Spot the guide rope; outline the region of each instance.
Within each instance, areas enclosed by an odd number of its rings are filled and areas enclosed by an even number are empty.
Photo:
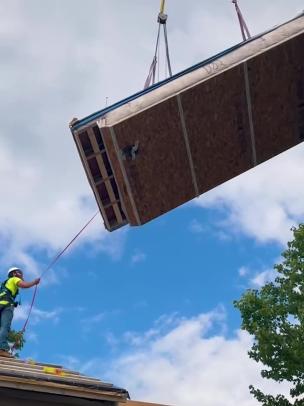
[[[53,266],[67,250],[80,235],[89,225],[95,218],[99,212],[98,210],[94,215],[82,228],[72,239],[52,260],[42,273],[41,272],[40,279],[44,276],[46,272],[50,270]],[[25,331],[29,321],[33,308],[35,301],[37,295],[38,285],[36,285],[35,288],[27,317],[23,326],[20,332],[21,336]],[[12,349],[13,350],[15,346],[15,344]]]

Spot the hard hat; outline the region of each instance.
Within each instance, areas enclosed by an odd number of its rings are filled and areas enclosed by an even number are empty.
[[[17,271],[21,273],[23,272],[19,269],[21,268],[13,267],[12,267],[8,270],[7,275],[8,276],[9,276],[11,272]]]

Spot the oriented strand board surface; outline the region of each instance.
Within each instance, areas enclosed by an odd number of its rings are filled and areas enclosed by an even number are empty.
[[[145,111],[119,124],[114,127],[120,150],[139,141],[139,151],[135,160],[123,161],[124,165],[142,224],[193,198],[195,194],[188,158],[185,149],[185,143],[176,99],[172,98]]]
[[[248,63],[251,93],[252,97],[253,115],[256,139],[257,158],[260,163],[284,151],[300,142],[298,131],[298,105],[300,101],[298,93],[300,87],[304,80],[304,34],[279,46],[273,48],[266,53],[260,55],[252,60]]]
[[[192,88],[181,95],[182,102],[193,160],[200,193],[203,193],[249,169],[252,165],[252,153],[248,120],[248,114],[244,84],[244,77],[243,66],[241,65]]]

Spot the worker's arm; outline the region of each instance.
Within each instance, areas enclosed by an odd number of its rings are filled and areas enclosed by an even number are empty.
[[[30,288],[34,286],[39,284],[40,282],[40,278],[36,278],[36,279],[30,282],[27,282],[22,280],[18,283],[18,287],[21,288]]]

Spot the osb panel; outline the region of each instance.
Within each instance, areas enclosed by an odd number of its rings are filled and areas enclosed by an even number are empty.
[[[203,193],[249,169],[252,165],[252,155],[246,98],[243,66],[239,66],[196,86],[183,93],[181,97],[192,156],[200,193]]]
[[[101,129],[103,139],[108,155],[111,164],[121,197],[121,200],[124,204],[124,206],[128,220],[131,224],[135,225],[137,224],[133,209],[131,203],[127,190],[123,175],[121,170],[119,162],[111,136],[109,128],[105,127]]]
[[[115,131],[120,150],[139,141],[139,151],[135,160],[123,161],[130,184],[141,222],[144,223],[192,199],[195,195],[190,168],[183,135],[176,98],[171,98],[115,126]]]
[[[304,34],[272,49],[266,53],[259,56],[248,63],[250,83],[253,107],[253,117],[255,130],[257,155],[258,162],[262,162],[284,151],[300,142],[299,133],[297,126],[298,116],[298,92],[299,82],[303,77],[304,59],[303,55],[304,43]]]

